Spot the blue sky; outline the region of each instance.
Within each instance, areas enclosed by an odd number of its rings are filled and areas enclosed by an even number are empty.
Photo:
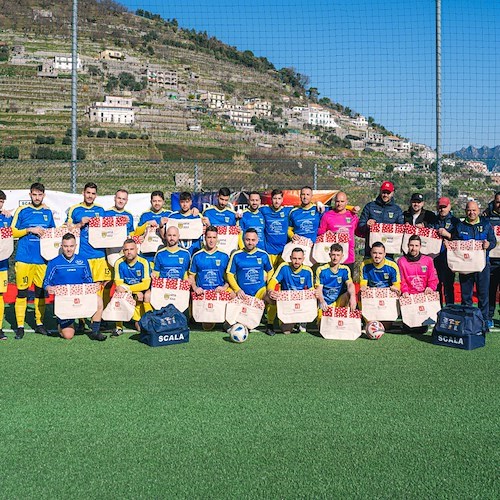
[[[141,8],[179,21],[180,26],[204,31],[241,50],[251,50],[258,56],[265,56],[278,68],[291,66],[310,77],[310,85],[319,88],[320,97],[326,96],[366,116],[372,116],[387,128],[412,140],[435,146],[435,0],[247,0],[184,0],[180,2],[166,2],[162,0],[122,0],[121,3],[133,10]],[[469,145],[491,147],[500,144],[500,86],[499,50],[500,44],[500,0],[442,0],[442,94],[442,150],[450,152]]]

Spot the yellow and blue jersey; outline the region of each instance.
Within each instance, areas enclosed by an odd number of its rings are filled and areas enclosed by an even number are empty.
[[[166,217],[168,218],[173,213],[169,210],[165,209],[158,212],[155,212],[151,209],[142,213],[139,219],[138,228],[144,225],[149,222],[154,221],[159,225],[160,225],[161,218]]]
[[[265,287],[267,280],[267,275],[272,269],[268,253],[256,248],[250,252],[243,250],[238,250],[232,253],[228,264],[227,271],[228,282],[233,289],[237,290],[242,289],[245,294],[255,296],[256,292]]]
[[[55,224],[51,210],[43,206],[35,207],[31,204],[17,208],[11,223],[14,237],[19,238],[16,254],[15,261],[31,264],[45,264],[45,260],[40,256],[40,239],[36,234],[26,233],[26,229],[35,227],[50,228],[54,228]]]
[[[250,209],[246,209],[243,213],[241,218],[239,221],[239,225],[242,231],[240,234],[244,237],[244,234],[247,229],[254,228],[257,232],[259,240],[257,246],[257,247],[265,251],[265,221],[263,216],[259,209],[255,211],[251,211]]]
[[[10,227],[12,222],[13,217],[11,216],[7,216],[1,213],[0,214],[0,227]],[[9,259],[5,259],[1,261],[0,262],[0,272],[8,270],[8,265]]]
[[[265,248],[267,253],[273,255],[281,254],[288,240],[289,217],[292,207],[281,207],[277,210],[275,210],[270,206],[264,206],[260,208],[260,213],[264,216],[265,226],[265,240],[266,244]]]
[[[43,288],[47,288],[49,286],[68,285],[88,283],[92,283],[93,281],[89,264],[87,259],[77,254],[73,255],[72,259],[68,259],[62,254],[48,262],[47,268],[43,284]]]
[[[106,211],[102,207],[94,204],[90,206],[86,206],[84,203],[80,203],[69,208],[66,222],[73,224],[79,224],[85,216],[91,218],[98,217],[104,217]],[[86,223],[80,230],[80,240],[79,255],[88,259],[96,259],[105,257],[105,249],[95,249],[89,242],[89,227]]]
[[[119,210],[112,208],[109,209],[105,211],[105,215],[106,217],[110,216],[111,217],[124,216],[128,218],[127,229],[127,235],[130,236],[134,231],[134,223],[133,216],[130,212],[123,210]]]
[[[128,288],[131,293],[140,292],[147,290],[151,284],[151,280],[149,262],[145,259],[139,256],[132,264],[126,261],[125,257],[119,258],[115,263],[114,267],[115,277],[114,279],[116,286],[124,286]]]
[[[166,246],[157,252],[154,258],[154,263],[153,267],[155,272],[158,272],[160,278],[185,279],[189,268],[191,256],[187,250],[180,248],[172,250]]]
[[[296,235],[308,238],[314,242],[316,241],[317,234],[321,218],[321,215],[318,211],[316,205],[311,204],[307,207],[296,207],[291,210],[289,217],[289,237],[291,238]]]
[[[215,206],[210,206],[203,212],[203,216],[208,218],[210,222],[210,225],[219,226],[235,226],[237,223],[236,214],[231,208],[227,207],[220,209]]]
[[[273,290],[278,283],[281,290],[301,290],[313,288],[313,273],[310,267],[302,265],[296,270],[293,269],[289,263],[282,263],[278,268],[268,284],[268,289]]]
[[[330,305],[334,303],[341,295],[347,292],[347,283],[352,282],[351,272],[349,267],[341,264],[335,273],[330,265],[331,264],[325,264],[317,268],[316,273],[315,287],[321,285],[324,299],[327,304]]]
[[[216,249],[211,252],[205,249],[201,249],[193,255],[189,271],[190,274],[195,275],[196,285],[200,287],[204,290],[212,290],[220,286],[224,286],[226,282],[225,279],[225,273],[229,260],[229,256],[225,253]]]
[[[179,246],[189,251],[192,257],[196,252],[200,250],[202,245],[202,235],[200,238],[195,240],[179,240]],[[200,214],[196,216],[190,213],[184,214],[178,211],[175,211],[170,214],[169,218],[178,220],[187,219],[194,219],[201,218]]]
[[[360,286],[365,286],[377,288],[387,288],[393,286],[400,288],[400,282],[401,282],[399,269],[396,263],[391,260],[385,259],[378,265],[375,264],[371,258],[362,262],[360,269]]]

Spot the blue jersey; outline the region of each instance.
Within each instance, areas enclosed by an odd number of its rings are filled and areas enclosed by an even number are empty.
[[[12,222],[12,216],[7,216],[0,213],[0,227],[10,227]],[[8,265],[9,259],[5,259],[5,260],[0,261],[0,271],[4,271],[8,270]]]
[[[255,295],[255,293],[266,285],[266,275],[272,268],[271,262],[267,253],[259,249],[255,249],[250,252],[243,250],[238,250],[232,253],[228,265],[227,272],[233,275],[238,285],[246,295]]]
[[[115,283],[117,286],[126,285],[132,293],[147,290],[150,284],[150,270],[148,261],[141,257],[139,255],[134,263],[127,262],[124,257],[119,258],[115,263],[114,269],[115,273]]]
[[[270,281],[270,286],[267,288],[274,288],[276,283],[280,285],[281,290],[303,290],[312,288],[313,284],[313,274],[311,268],[307,266],[301,266],[298,270],[294,270],[289,263],[281,263]]]
[[[250,209],[246,209],[243,213],[239,223],[243,236],[247,229],[254,228],[257,232],[259,240],[257,246],[257,247],[265,251],[265,222],[264,217],[260,211],[261,210],[251,211]]]
[[[275,255],[281,254],[288,240],[289,214],[293,207],[281,207],[277,210],[275,210],[270,206],[263,206],[260,209],[265,221],[265,232],[266,250],[268,254]]]
[[[179,246],[189,251],[192,257],[197,251],[201,249],[202,237],[201,235],[200,238],[195,240],[179,240]],[[170,214],[169,218],[178,220],[183,219],[194,219],[201,218],[201,215],[184,214],[178,211],[175,211]]]
[[[139,219],[138,226],[139,227],[151,221],[155,221],[159,226],[161,218],[166,217],[168,218],[173,213],[169,210],[165,209],[158,212],[154,212],[151,209],[143,213],[142,213]]]
[[[132,232],[133,234],[134,229],[134,225],[133,216],[130,212],[123,210],[118,210],[114,208],[112,208],[105,211],[105,216],[110,216],[114,217],[121,216],[125,216],[128,218],[127,229],[127,235],[130,236]]]
[[[216,249],[210,253],[207,249],[202,249],[193,255],[190,268],[188,273],[195,275],[196,285],[204,290],[212,290],[220,286],[225,285],[225,273],[229,260],[229,256],[225,253]]]
[[[327,304],[330,305],[334,303],[341,295],[347,292],[347,283],[352,281],[350,269],[348,266],[340,264],[337,272],[334,273],[330,264],[324,264],[316,269],[316,280],[315,285],[317,286],[321,285],[324,299]]]
[[[180,248],[173,251],[166,247],[157,252],[154,258],[154,263],[153,267],[155,272],[158,272],[160,278],[184,279],[188,271],[190,263],[190,255],[187,250]]]
[[[297,207],[292,209],[289,216],[289,224],[294,234],[300,236],[308,238],[314,242],[316,241],[317,234],[321,218],[321,215],[318,211],[316,205],[311,204],[307,207]]]
[[[55,224],[51,210],[45,207],[40,206],[36,208],[31,204],[18,208],[15,213],[11,224],[14,231],[14,237],[16,237],[15,230],[20,230],[37,227],[48,228],[54,228]],[[19,238],[15,260],[21,262],[31,264],[44,264],[45,260],[40,256],[40,238],[34,234],[29,233]]]
[[[384,259],[381,264],[377,265],[370,259],[369,259],[361,263],[360,272],[360,286],[364,285],[370,287],[386,288],[394,285],[398,287],[400,286],[400,272],[396,263],[388,259]]]
[[[89,264],[87,259],[75,253],[72,258],[68,260],[63,254],[61,254],[48,262],[47,268],[43,284],[43,288],[47,288],[48,286],[67,285],[88,283],[92,283],[93,281]]]
[[[82,203],[80,203],[71,207],[68,212],[67,221],[68,223],[79,224],[85,216],[91,218],[98,217],[104,217],[105,211],[102,207],[93,204],[89,207]],[[81,256],[90,259],[105,258],[105,249],[100,248],[96,249],[89,242],[89,227],[86,223],[80,230],[80,243],[79,252]]]
[[[219,226],[234,226],[237,224],[236,215],[234,211],[228,207],[223,208],[225,209],[220,209],[215,206],[211,206],[203,212],[203,216],[208,218],[210,222],[210,225]]]

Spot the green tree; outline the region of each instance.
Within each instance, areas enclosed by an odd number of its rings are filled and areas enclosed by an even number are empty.
[[[6,159],[18,159],[19,157],[19,148],[16,146],[6,146],[4,149],[3,153],[3,157]]]

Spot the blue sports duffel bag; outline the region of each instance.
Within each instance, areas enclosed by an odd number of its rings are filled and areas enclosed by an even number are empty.
[[[139,320],[140,332],[140,341],[148,345],[153,347],[184,343],[189,342],[189,330],[186,317],[172,303],[158,310],[148,312]]]
[[[487,327],[480,310],[476,307],[463,305],[448,305],[438,312],[437,321],[434,327],[432,335],[432,340],[433,344],[469,350],[485,346],[485,335]]]

